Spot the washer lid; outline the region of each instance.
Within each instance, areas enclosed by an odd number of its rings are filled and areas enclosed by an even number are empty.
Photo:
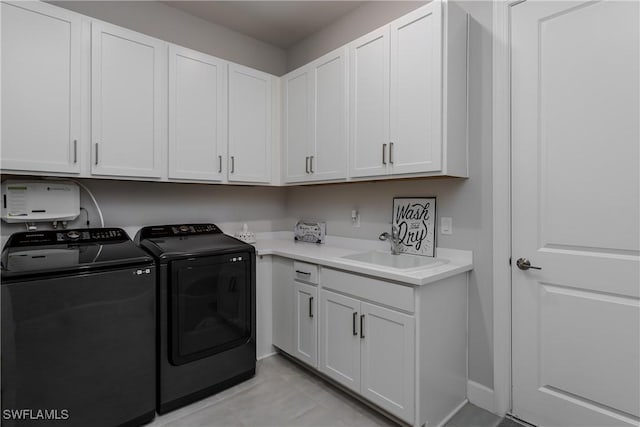
[[[254,247],[230,236],[220,233],[215,234],[189,235],[140,239],[140,246],[152,254],[158,259],[163,260],[192,257],[237,251],[242,251],[255,252]]]
[[[86,272],[101,269],[149,264],[153,262],[152,258],[132,242],[124,231],[120,229],[82,229],[58,231],[44,231],[15,233],[8,240],[2,252],[2,280],[22,278],[32,276],[55,275]]]

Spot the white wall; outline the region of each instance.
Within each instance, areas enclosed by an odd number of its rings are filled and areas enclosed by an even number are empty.
[[[83,179],[79,180],[93,192],[103,212],[106,226],[122,227],[128,230],[146,225],[197,222],[214,222],[225,232],[231,234],[239,230],[245,221],[252,231],[268,231],[281,230],[289,224],[286,218],[286,188],[189,184],[159,183],[146,182]],[[93,204],[81,189],[81,206],[88,210],[92,227],[99,227],[100,223]],[[14,232],[26,230],[24,224],[2,224],[2,234],[3,240]],[[83,211],[77,220],[69,224],[67,228],[85,228],[85,215]],[[4,176],[1,178],[26,179],[30,177]],[[51,225],[43,223],[38,229],[49,229]]]
[[[366,3],[350,12],[321,30],[301,41],[287,50],[287,71],[293,70],[321,56],[326,53],[355,39],[407,13],[428,2],[429,1],[372,1]]]
[[[284,50],[274,46],[219,25],[214,24],[162,3],[154,1],[51,1],[51,3],[77,12],[95,18],[164,40],[279,76],[286,72],[286,54]]]
[[[492,332],[492,182],[491,117],[492,101],[492,5],[490,1],[469,1],[461,4],[472,15],[470,45],[470,81],[469,96],[470,104],[469,179],[426,179],[315,186],[289,188],[287,200],[287,212],[291,217],[291,227],[298,218],[327,220],[328,234],[373,239],[390,227],[393,196],[437,196],[437,215],[453,217],[454,234],[450,236],[437,235],[438,245],[442,247],[473,250],[474,265],[469,288],[469,378],[489,388],[493,386]],[[385,4],[394,2],[373,2],[356,9],[332,25],[289,49],[289,70],[294,68],[340,46],[346,42],[406,12],[406,8],[416,7],[418,2],[407,2],[400,6]],[[361,229],[351,228],[351,209],[358,209],[361,214]]]

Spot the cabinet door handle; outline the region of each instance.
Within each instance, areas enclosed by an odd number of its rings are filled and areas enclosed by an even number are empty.
[[[314,317],[313,312],[313,307],[312,305],[314,297],[312,295],[309,299],[309,317],[312,318]]]
[[[385,165],[387,164],[386,157],[386,149],[387,145],[385,142],[382,147],[382,164]]]
[[[309,162],[310,166],[309,167],[310,173],[314,173],[313,168],[313,162],[314,156],[310,156],[309,158]]]
[[[354,311],[353,316],[352,329],[354,337],[355,336],[359,335],[358,334],[356,326],[356,321],[358,313]]]
[[[99,144],[97,143],[95,143],[95,165],[98,165],[99,161]]]
[[[77,162],[77,141],[75,138],[73,141],[73,163],[76,164]]]
[[[231,156],[231,171],[229,172],[234,173],[235,171],[235,157],[233,156]]]
[[[363,339],[365,338],[364,331],[364,320],[365,316],[363,313],[360,317],[360,338]]]
[[[391,142],[389,144],[389,163],[391,164],[395,163],[393,161],[393,150],[394,144],[395,143]]]
[[[219,168],[218,173],[222,173],[222,156],[220,155],[218,156],[219,160]]]
[[[307,157],[309,156],[305,157],[305,170],[308,175],[309,171],[309,157]]]

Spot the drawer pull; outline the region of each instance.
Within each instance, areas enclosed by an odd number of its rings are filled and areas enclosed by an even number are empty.
[[[311,273],[310,272],[306,272],[298,270],[295,270],[296,273],[300,274],[309,275],[310,277]]]

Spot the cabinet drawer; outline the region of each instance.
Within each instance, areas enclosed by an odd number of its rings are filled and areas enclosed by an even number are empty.
[[[318,266],[314,264],[304,263],[305,262],[294,261],[293,266],[294,274],[294,278],[301,281],[313,284],[318,284]]]
[[[331,289],[402,310],[409,312],[414,312],[414,291],[413,287],[408,286],[360,275],[347,273],[341,271],[323,267],[321,272],[322,284],[323,288]]]

